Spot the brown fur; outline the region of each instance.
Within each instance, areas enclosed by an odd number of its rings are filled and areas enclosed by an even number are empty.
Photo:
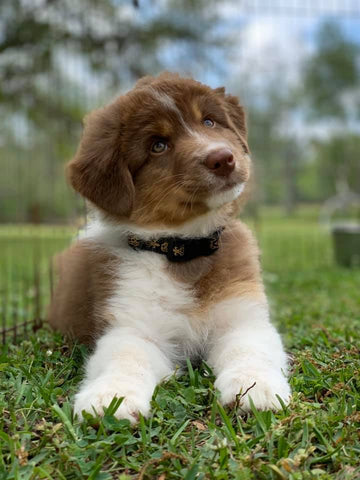
[[[246,226],[239,222],[234,221],[228,225],[221,238],[221,248],[216,252],[212,269],[205,275],[203,275],[195,285],[195,290],[198,297],[200,306],[206,309],[211,305],[220,301],[230,298],[242,296],[259,300],[265,301],[265,297],[258,258],[259,252],[256,244],[252,235]]]
[[[70,337],[86,344],[92,344],[111,320],[103,316],[101,307],[114,290],[114,277],[113,272],[119,264],[119,259],[107,249],[95,246],[89,242],[79,241],[64,252],[55,257],[55,270],[59,281],[56,288],[48,314],[50,323],[53,328]]]
[[[235,183],[248,181],[250,175],[245,114],[236,97],[226,95],[223,88],[214,90],[191,79],[185,79],[173,74],[165,73],[156,78],[146,77],[140,80],[132,90],[109,105],[90,114],[85,121],[85,130],[77,154],[68,166],[69,180],[75,189],[98,207],[115,222],[130,221],[138,226],[167,227],[177,226],[209,211],[206,201],[210,194],[223,188],[225,180],[207,172],[204,166],[206,141],[225,142],[233,152],[237,167],[230,180]],[[168,264],[168,273],[193,288],[198,301],[197,312],[202,312],[215,302],[234,296],[244,295],[265,300],[261,279],[257,247],[247,227],[233,219],[245,194],[239,199],[218,209],[226,228],[222,236],[219,250],[211,257],[202,257],[183,264]],[[112,292],[114,281],[111,265],[117,260],[107,251],[80,241],[59,257],[59,282],[50,310],[49,317],[51,326],[89,343],[111,319],[101,318],[101,307]],[[170,147],[160,155],[151,152],[151,144],[158,138],[165,138]],[[206,128],[201,120],[209,117],[215,121],[214,128]]]
[[[220,141],[227,140],[238,160],[237,181],[248,179],[250,166],[246,156],[247,151],[245,114],[237,99],[224,93],[224,89],[213,90],[193,80],[181,78],[173,74],[165,73],[156,78],[146,77],[138,82],[135,88],[106,107],[96,110],[86,117],[84,133],[76,156],[68,165],[68,177],[75,190],[116,219],[128,218],[139,225],[178,225],[209,210],[204,202],[206,194],[217,185],[209,179],[203,180],[202,154],[193,155],[197,145],[196,141],[187,134],[186,130],[173,110],[165,108],[161,102],[156,103],[156,97],[167,96],[173,100],[187,125],[197,134],[206,135],[209,140]],[[157,156],[149,151],[154,137],[171,138],[169,151],[165,155]],[[218,125],[214,130],[205,128],[199,121],[199,110],[206,116],[214,117]]]
[[[260,300],[265,300],[258,257],[259,255],[258,248],[250,231],[245,225],[238,221],[232,221],[227,226],[221,237],[219,250],[212,257],[200,257],[194,261],[181,264],[169,264],[168,270],[176,279],[192,285],[199,303],[200,310],[206,310],[215,303],[236,296],[245,296]]]

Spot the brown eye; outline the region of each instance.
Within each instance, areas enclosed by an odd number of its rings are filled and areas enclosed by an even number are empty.
[[[203,124],[206,126],[211,128],[214,127],[215,124],[213,120],[209,118],[207,118],[203,120]]]
[[[160,141],[162,140],[154,142],[151,148],[151,151],[154,153],[163,153],[168,148],[168,144],[164,141]]]

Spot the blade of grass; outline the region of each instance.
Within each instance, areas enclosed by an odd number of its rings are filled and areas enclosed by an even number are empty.
[[[239,441],[235,432],[234,428],[233,428],[229,418],[220,402],[218,402],[217,405],[218,410],[221,417],[224,423],[229,436],[234,442],[237,450],[239,450],[240,446]]]
[[[189,358],[186,358],[186,361],[189,374],[190,385],[194,387],[196,387],[196,381],[194,371],[191,362]]]
[[[189,419],[185,421],[175,433],[171,439],[170,442],[174,445],[177,439],[181,434],[187,426],[189,424],[190,420],[191,419]]]
[[[63,411],[60,407],[59,405],[55,404],[52,407],[52,409],[60,418],[63,421],[64,425],[75,442],[78,442],[79,439],[76,433],[70,420]]]

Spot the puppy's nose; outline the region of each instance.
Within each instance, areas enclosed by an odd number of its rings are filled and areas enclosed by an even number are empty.
[[[210,152],[205,161],[205,166],[210,170],[216,175],[221,176],[229,176],[235,168],[235,161],[232,153],[230,149],[224,148]]]

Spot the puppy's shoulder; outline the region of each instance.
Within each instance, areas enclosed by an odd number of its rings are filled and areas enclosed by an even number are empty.
[[[99,280],[104,277],[112,277],[117,273],[121,260],[114,249],[105,245],[89,240],[79,240],[64,251],[56,255],[54,262],[56,272],[60,279],[66,276],[68,281],[74,280],[77,283],[81,284],[94,282],[98,283]]]
[[[80,240],[56,256],[54,260],[55,279],[56,283],[48,313],[48,321],[53,328],[71,337],[78,339],[83,342],[91,344],[98,333],[100,333],[106,324],[106,319],[99,315],[100,307],[113,292],[115,285],[115,279],[118,275],[121,261],[111,248],[86,240]]]
[[[233,220],[228,224],[224,230],[220,240],[220,247],[214,256],[214,263],[212,271],[210,274],[222,277],[223,284],[240,280],[245,281],[248,279],[256,280],[260,279],[259,249],[255,238],[249,227],[239,220]]]
[[[243,296],[249,296],[263,298],[264,293],[259,260],[259,250],[254,236],[251,231],[245,224],[238,220],[234,220],[227,225],[221,237],[219,244],[219,249],[213,256],[213,261],[212,268],[204,275],[200,278],[196,284],[196,292],[201,304],[205,307],[229,298]]]
[[[237,257],[245,256],[248,258],[250,257],[258,259],[259,255],[259,250],[256,239],[253,233],[247,225],[238,219],[234,219],[227,225],[222,234],[221,239],[222,248],[221,249],[222,256],[229,254],[235,255]]]

